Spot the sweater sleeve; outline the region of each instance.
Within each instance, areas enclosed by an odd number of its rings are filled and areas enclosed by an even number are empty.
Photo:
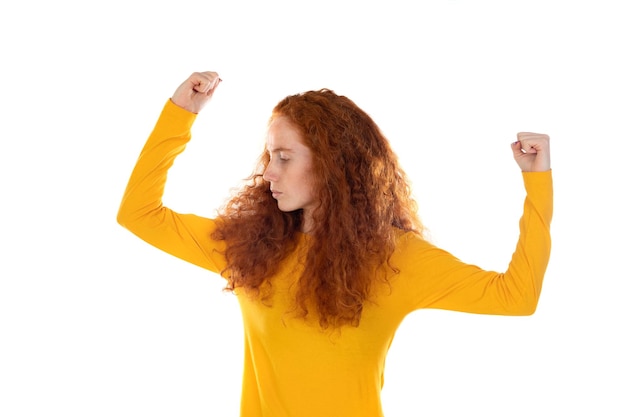
[[[524,172],[523,176],[525,188],[527,193],[524,204],[523,214],[519,222],[519,238],[507,270],[503,272],[487,271],[473,265],[464,263],[449,253],[429,243],[412,233],[405,234],[400,241],[398,255],[394,261],[401,273],[396,281],[397,287],[396,295],[401,298],[397,305],[406,312],[421,308],[432,308],[484,314],[511,315],[531,315],[536,310],[551,251],[550,226],[553,208],[553,188],[551,171],[545,172]]]
[[[168,100],[163,109],[157,123],[142,150],[130,177],[117,216],[118,223],[148,243],[170,254],[196,265],[214,272],[220,272],[225,264],[222,254],[224,248],[223,243],[212,240],[210,236],[215,226],[214,220],[190,214],[181,214],[163,206],[162,201],[168,171],[175,159],[185,148],[191,137],[191,127],[197,115],[185,110]]]

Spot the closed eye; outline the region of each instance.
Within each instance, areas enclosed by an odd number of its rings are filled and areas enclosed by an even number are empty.
[[[269,156],[270,160],[276,158],[281,162],[286,162],[290,160],[291,159],[289,155],[283,149],[279,149],[274,151],[269,151],[267,152]]]

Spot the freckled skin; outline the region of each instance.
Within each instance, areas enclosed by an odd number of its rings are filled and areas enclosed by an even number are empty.
[[[313,166],[311,150],[304,144],[301,133],[286,117],[278,117],[269,125],[266,143],[266,148],[270,156],[270,162],[263,175],[264,180],[270,183],[270,188],[280,210],[287,212],[303,209],[304,215],[304,231],[310,230],[311,224],[310,215],[318,202],[312,188]]]

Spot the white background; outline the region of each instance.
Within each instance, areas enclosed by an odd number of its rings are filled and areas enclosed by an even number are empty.
[[[515,243],[524,193],[521,178],[508,147],[518,131],[546,132],[552,137],[555,208],[552,256],[537,314],[520,318],[480,316],[438,311],[418,311],[404,322],[389,353],[383,402],[387,416],[626,416],[624,343],[624,148],[626,111],[625,10],[618,1],[319,1],[305,3],[278,1],[126,1],[99,2],[5,2],[0,8],[1,181],[0,232],[0,414],[4,416],[237,416],[241,381],[242,333],[236,297],[221,292],[222,279],[153,249],[116,224],[115,214],[131,169],[165,101],[192,71],[217,70],[225,81],[194,127],[194,138],[171,172],[165,200],[175,210],[211,216],[242,177],[248,176],[262,144],[265,123],[274,104],[287,94],[326,87],[348,96],[374,117],[391,141],[412,181],[422,216],[433,241],[464,260],[489,269],[505,269]]]

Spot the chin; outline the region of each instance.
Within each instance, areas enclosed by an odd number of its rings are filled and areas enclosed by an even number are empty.
[[[292,212],[296,211],[300,209],[300,207],[292,206],[284,204],[280,204],[279,202],[278,206],[279,210],[286,213]]]

